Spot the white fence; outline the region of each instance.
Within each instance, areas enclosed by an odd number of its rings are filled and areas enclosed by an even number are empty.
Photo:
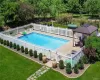
[[[31,30],[32,32],[32,30],[44,32],[53,34],[67,37],[73,37],[73,32],[71,29],[63,28],[56,27],[44,25],[32,23],[27,25],[22,26],[12,29],[8,30],[2,33],[10,34],[8,33],[11,32],[16,32],[16,34],[15,35],[19,33],[20,32],[25,31],[25,28],[27,28],[27,30]],[[78,38],[78,36],[76,33],[74,36],[76,38]],[[30,26],[31,26],[31,27],[30,28]]]
[[[39,24],[35,24],[31,23],[32,26],[33,24],[33,29],[36,30],[49,33],[53,34],[58,35],[64,36],[73,37],[73,31],[71,29],[63,28],[55,27],[43,25]]]
[[[11,35],[6,35],[8,31],[9,32],[12,31],[16,31],[17,33],[21,31],[19,30],[22,29],[31,25],[34,26],[28,29],[32,31],[33,30],[37,30],[49,33],[54,33],[52,34],[67,36],[72,37],[72,35],[73,35],[71,30],[67,29],[58,28],[50,27],[49,27],[45,25],[34,24],[32,23],[27,25],[21,27],[6,31],[2,33],[0,33],[0,38],[4,39],[5,40],[12,41],[10,42],[15,43],[21,46],[23,46],[29,49],[32,49],[34,51],[35,50],[39,53],[37,54],[41,53],[42,53],[42,54],[47,56],[47,58],[52,59],[56,59],[57,62],[59,62],[59,60],[64,60],[64,61],[66,65],[66,61],[71,63],[72,67],[75,65],[83,54],[82,51],[76,52],[78,53],[72,54],[70,52],[70,55],[66,55],[66,56],[61,53],[47,49],[44,48],[39,46],[28,43],[19,39],[15,37],[9,36]],[[6,33],[6,34],[2,34],[5,33]]]

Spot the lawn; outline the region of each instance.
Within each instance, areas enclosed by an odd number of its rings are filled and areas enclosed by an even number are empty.
[[[1,46],[0,47],[0,80],[25,80],[32,74],[42,66],[38,64],[19,55]],[[96,63],[91,65],[87,71],[80,77],[75,79],[70,79],[55,71],[51,69],[40,77],[39,76],[38,80],[100,80],[100,68],[99,70],[100,66],[100,62],[96,62]]]
[[[52,69],[45,73],[45,74],[38,78],[38,80],[100,80],[100,62],[96,62],[96,63],[91,65],[87,71],[80,77],[75,79],[70,79],[64,76],[57,72],[52,70]]]
[[[42,66],[32,61],[17,54],[1,46],[0,47],[0,80],[25,80],[32,74],[36,71]]]

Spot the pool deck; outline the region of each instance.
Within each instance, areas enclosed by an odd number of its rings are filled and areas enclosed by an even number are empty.
[[[32,32],[34,32],[42,34],[56,37],[64,39],[69,40],[69,42],[65,42],[67,43],[62,46],[56,49],[57,52],[59,52],[64,55],[69,54],[70,54],[72,50],[78,51],[82,48],[78,47],[73,47],[73,38],[63,36],[57,35],[50,33],[43,32],[39,31],[27,31],[28,34]],[[19,34],[17,35],[15,36],[18,37],[22,36],[23,35]],[[75,39],[75,41],[78,41],[78,39]],[[56,45],[55,43],[54,45]]]

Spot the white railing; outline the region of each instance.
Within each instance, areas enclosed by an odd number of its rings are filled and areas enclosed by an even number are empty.
[[[53,34],[58,35],[70,37],[73,37],[73,31],[71,29],[63,28],[55,27],[44,25],[31,23],[32,26],[33,24],[33,29],[39,31],[41,31]]]
[[[67,37],[73,37],[73,31],[71,29],[63,28],[55,27],[44,25],[32,23],[30,23],[30,24],[22,26],[12,29],[2,32],[5,33],[12,31],[16,32],[17,35],[19,31],[20,32],[21,32],[25,30],[25,28],[30,28],[32,30],[44,32],[53,34],[58,35],[64,36]],[[32,28],[28,27],[30,26],[34,26]],[[76,38],[78,38],[76,34],[75,37]]]

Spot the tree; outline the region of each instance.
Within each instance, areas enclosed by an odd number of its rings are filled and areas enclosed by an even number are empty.
[[[9,21],[14,21],[15,20],[17,16],[17,12],[18,6],[17,2],[11,2],[6,0],[4,1],[3,2],[0,9],[0,15],[1,15],[3,20],[2,21],[4,20],[4,23],[7,23]]]
[[[34,17],[34,10],[33,6],[28,3],[28,1],[24,1],[24,0],[23,1],[9,0],[4,0],[0,6],[0,21],[1,19],[0,25],[3,25],[7,23],[8,22],[10,22],[17,21],[15,22],[20,21],[25,21],[31,19],[35,18]]]
[[[37,55],[37,51],[35,49],[34,54],[34,58],[35,58],[39,57]]]
[[[66,72],[67,74],[71,74],[72,72],[71,68],[71,64],[69,63],[67,63],[66,68]]]
[[[29,51],[29,54],[32,58],[33,54],[33,50],[31,48]]]
[[[39,55],[39,60],[42,61],[42,58],[43,56],[41,52]]]
[[[6,39],[5,41],[4,39],[4,45],[8,44],[7,43]]]
[[[25,54],[28,54],[28,48],[25,48]]]
[[[85,54],[82,58],[84,64],[88,64],[89,62],[89,61],[86,55]]]
[[[85,9],[88,13],[92,15],[92,16],[98,14],[96,15],[100,15],[99,12],[100,14],[100,0],[88,0],[83,4],[85,5]]]
[[[32,5],[36,5],[34,6],[35,8],[36,15],[37,14],[40,16],[47,17],[49,15],[53,17],[56,17],[59,13],[64,11],[65,9],[65,8],[64,4],[62,0],[38,0],[34,2],[30,2],[34,4]]]
[[[7,39],[7,46],[9,46],[9,41]]]
[[[95,59],[100,60],[100,50],[99,49],[100,45],[99,41],[100,43],[100,38],[96,36],[92,36],[88,37],[85,41],[85,49],[83,50],[85,55],[87,56],[90,62],[95,62],[97,60]]]
[[[14,48],[15,50],[16,48],[16,44],[15,42],[13,46]]]
[[[60,60],[59,63],[59,67],[60,69],[64,69],[64,64],[63,60]]]
[[[82,60],[80,59],[78,64],[78,68],[81,70],[84,69],[84,64]]]
[[[79,0],[68,0],[67,7],[68,7],[68,11],[74,13],[80,13],[81,5],[79,4]]]
[[[74,67],[74,73],[78,74],[79,73],[78,68],[78,66],[76,64]]]
[[[21,46],[21,50],[22,54],[24,52],[24,48],[25,47]]]
[[[26,21],[27,20],[35,18],[34,17],[34,10],[33,6],[30,5],[30,4],[23,2],[19,2],[18,17],[18,19],[22,21]]]
[[[20,46],[18,45],[16,47],[18,52],[20,50]]]
[[[4,40],[2,38],[1,40],[1,44],[3,44]]]
[[[11,41],[9,45],[10,47],[11,49],[13,45],[13,44]]]

